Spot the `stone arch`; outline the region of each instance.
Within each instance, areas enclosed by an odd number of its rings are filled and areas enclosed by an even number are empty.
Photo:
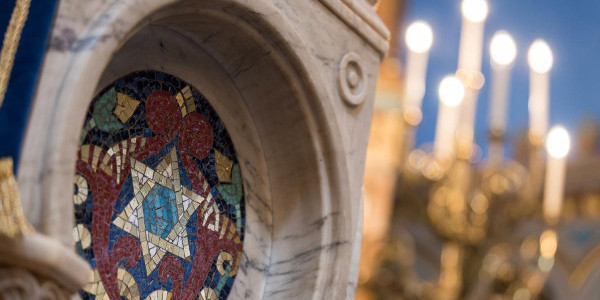
[[[90,17],[94,20],[72,41],[58,33],[52,39],[65,39],[70,46],[62,49],[54,43],[51,58],[63,62],[61,69],[45,66],[25,141],[19,175],[26,213],[40,231],[69,243],[72,223],[66,217],[72,210],[71,186],[77,141],[82,120],[94,93],[119,75],[144,68],[157,68],[174,74],[203,90],[230,132],[240,157],[244,182],[248,195],[248,207],[254,209],[252,217],[247,219],[250,227],[254,226],[255,237],[245,241],[247,274],[239,273],[232,295],[257,299],[304,295],[310,297],[337,299],[345,297],[351,270],[348,260],[357,256],[353,251],[359,209],[347,204],[361,196],[354,192],[361,187],[349,187],[347,182],[353,182],[345,153],[349,151],[340,123],[335,120],[337,95],[329,88],[336,80],[319,71],[315,57],[288,19],[270,2],[265,0],[181,1],[139,1],[104,1]],[[58,26],[69,27],[69,21],[77,25],[80,20],[72,19]],[[343,113],[357,114],[356,110],[349,109]]]

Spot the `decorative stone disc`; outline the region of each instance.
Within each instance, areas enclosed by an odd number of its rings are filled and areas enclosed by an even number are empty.
[[[92,100],[81,132],[74,184],[75,226],[73,232],[77,250],[91,265],[94,271],[90,276],[90,282],[80,293],[83,299],[218,299],[226,299],[230,291],[241,260],[245,212],[240,170],[230,137],[214,110],[200,92],[185,82],[171,75],[156,71],[141,71],[122,77],[103,90]]]

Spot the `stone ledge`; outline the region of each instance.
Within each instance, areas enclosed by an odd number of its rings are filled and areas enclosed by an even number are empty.
[[[58,241],[37,233],[22,236],[14,239],[0,238],[0,266],[22,268],[38,276],[50,279],[67,290],[73,293],[80,289],[87,282],[90,272],[90,268],[87,263],[78,256],[72,249],[65,246]]]

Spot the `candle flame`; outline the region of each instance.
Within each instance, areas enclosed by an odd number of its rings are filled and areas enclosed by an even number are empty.
[[[538,39],[533,42],[530,47],[528,53],[528,59],[530,67],[536,72],[540,73],[544,73],[548,72],[551,68],[553,64],[553,55],[551,50],[548,44],[544,40]]]
[[[430,48],[432,44],[433,40],[433,34],[432,30],[430,26],[427,22],[421,21],[415,21],[407,28],[405,41],[409,49],[414,52],[418,53],[422,53],[427,52]]]
[[[490,46],[490,50],[492,61],[500,65],[510,65],[514,60],[516,56],[517,52],[516,44],[510,34],[502,30],[495,33],[491,41]]]
[[[438,93],[439,93],[440,101],[445,105],[451,107],[455,107],[461,104],[463,100],[465,92],[465,88],[462,82],[454,76],[450,75],[444,78],[440,83]]]
[[[476,22],[477,23],[482,22],[486,19],[488,12],[488,3],[484,0],[464,0],[462,3],[462,12],[465,18],[472,22]]]
[[[555,254],[557,249],[557,244],[558,240],[556,232],[553,230],[545,230],[540,237],[540,252],[542,256],[546,258],[550,258],[554,257]]]
[[[554,126],[550,131],[546,140],[546,148],[548,153],[551,157],[559,159],[566,157],[570,150],[570,139],[568,131],[564,127],[560,126]]]

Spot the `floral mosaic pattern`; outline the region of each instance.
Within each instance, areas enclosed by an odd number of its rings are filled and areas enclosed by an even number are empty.
[[[200,92],[176,77],[157,71],[144,71],[130,74],[119,79],[99,93],[91,103],[82,130],[74,183],[75,226],[73,231],[76,247],[82,257],[89,261],[94,271],[90,278],[90,282],[80,293],[83,299],[226,299],[231,289],[241,260],[245,218],[244,201],[240,170],[230,137],[215,112]]]

